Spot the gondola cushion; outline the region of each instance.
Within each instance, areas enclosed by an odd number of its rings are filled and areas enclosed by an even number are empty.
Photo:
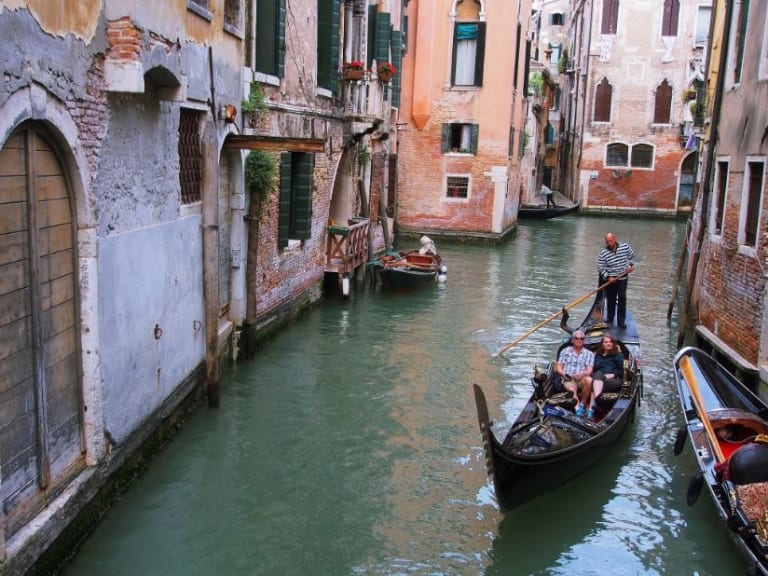
[[[736,490],[739,506],[743,512],[745,517],[751,522],[764,521],[768,516],[768,482],[762,482],[744,485],[737,485]]]

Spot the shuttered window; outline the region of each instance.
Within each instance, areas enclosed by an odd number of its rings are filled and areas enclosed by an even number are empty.
[[[280,77],[284,76],[285,42],[285,31],[286,15],[285,0],[257,0],[256,63],[256,71]]]
[[[280,157],[281,162],[280,171],[279,219],[278,246],[283,249],[288,246],[289,240],[308,240],[311,236],[312,198],[313,192],[314,155],[309,153],[299,153],[283,152]]]
[[[479,125],[466,123],[449,123],[442,125],[441,152],[444,153],[452,152],[456,153],[477,154],[479,131]]]
[[[679,16],[680,0],[664,0],[664,3],[662,17],[662,36],[669,37],[677,36],[678,32],[678,22]]]
[[[603,78],[603,80],[597,85],[595,93],[594,122],[610,122],[611,118],[612,92],[612,87],[607,78]]]
[[[750,0],[741,0],[741,5],[737,8],[738,14],[735,42],[736,50],[736,54],[734,68],[734,82],[738,84],[741,80],[742,69],[747,31]]]
[[[617,27],[619,7],[619,0],[604,0],[601,27],[601,33],[607,35],[615,35],[617,32]]]
[[[765,167],[764,162],[756,162],[748,161],[747,188],[747,206],[744,223],[743,242],[745,245],[755,248],[756,244],[761,204],[761,197]]]
[[[393,30],[391,34],[391,61],[398,73],[396,73],[392,80],[392,107],[400,107],[401,79],[402,49],[402,36],[401,31]]]
[[[667,80],[665,79],[657,88],[655,96],[654,109],[654,115],[653,124],[669,124],[670,122],[672,95],[672,89]]]
[[[716,185],[713,220],[713,232],[717,235],[722,235],[723,231],[723,226],[728,176],[729,162],[718,161],[717,166]]]
[[[318,21],[317,40],[317,86],[336,92],[338,85],[339,52],[340,16],[340,0],[317,0]]]

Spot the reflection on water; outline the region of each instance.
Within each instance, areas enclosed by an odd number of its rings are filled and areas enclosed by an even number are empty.
[[[348,302],[334,296],[267,344],[254,360],[233,367],[223,380],[221,409],[200,411],[120,501],[66,569],[67,574],[509,574],[725,574],[743,571],[743,564],[721,528],[711,504],[703,497],[694,509],[685,506],[685,491],[696,466],[691,454],[672,456],[673,431],[682,423],[670,368],[677,333],[665,321],[683,228],[681,222],[571,218],[524,224],[501,246],[438,245],[449,268],[447,283],[410,293],[356,290]],[[595,287],[595,259],[608,229],[632,244],[641,261],[630,280],[629,302],[641,332],[646,391],[634,422],[612,452],[581,477],[505,515],[497,508],[485,467],[470,384],[482,385],[498,432],[512,422],[529,396],[533,363],[546,364],[563,338],[556,321],[538,329],[500,358],[498,350]],[[571,311],[575,319],[589,310],[589,299]]]

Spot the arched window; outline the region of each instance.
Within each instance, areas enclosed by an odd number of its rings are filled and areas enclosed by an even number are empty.
[[[628,165],[628,154],[629,148],[627,144],[621,143],[612,143],[607,145],[606,156],[606,166],[623,167]]]
[[[636,144],[632,146],[631,157],[631,166],[637,168],[653,168],[654,149],[652,145],[646,144]]]
[[[669,124],[671,115],[672,89],[667,80],[666,79],[656,88],[653,123],[656,124]]]
[[[662,36],[669,37],[677,36],[678,32],[678,22],[679,16],[680,0],[664,0],[662,19]]]
[[[594,118],[594,122],[610,122],[612,98],[612,87],[607,78],[603,78],[603,80],[597,85],[595,93]]]

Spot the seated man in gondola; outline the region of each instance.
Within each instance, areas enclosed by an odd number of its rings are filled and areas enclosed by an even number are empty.
[[[572,346],[567,346],[561,350],[556,366],[556,372],[562,379],[562,384],[564,388],[572,393],[576,400],[576,415],[584,417],[591,408],[592,374],[594,359],[594,354],[584,346],[585,333],[578,328],[572,335]]]

